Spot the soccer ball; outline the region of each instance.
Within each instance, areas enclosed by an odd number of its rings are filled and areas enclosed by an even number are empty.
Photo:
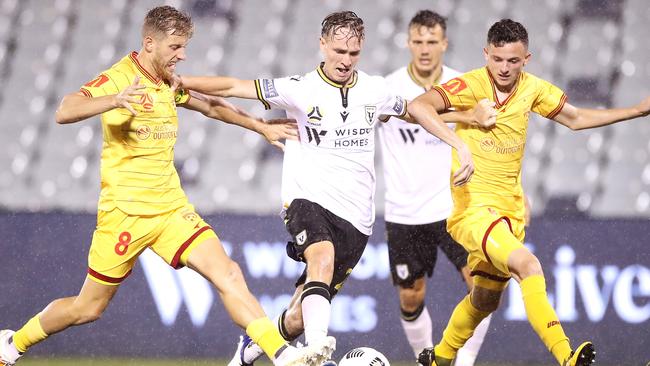
[[[355,348],[349,351],[343,356],[338,365],[341,366],[390,366],[389,362],[383,354],[376,350],[372,348],[366,347],[358,347],[360,348]]]

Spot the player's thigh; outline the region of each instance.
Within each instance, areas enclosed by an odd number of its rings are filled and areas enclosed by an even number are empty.
[[[111,211],[98,211],[97,226],[93,234],[93,238],[88,257],[88,278],[100,284],[112,286],[118,285],[129,275],[138,256],[149,244],[153,237],[155,229],[159,222],[157,217],[147,217],[128,215],[117,208]]]
[[[161,225],[158,229],[158,236],[150,248],[171,266],[176,269],[181,268],[186,265],[189,257],[198,246],[204,242],[211,239],[216,240],[217,244],[213,248],[220,248],[221,253],[223,250],[214,231],[195,211],[193,206],[189,204],[183,207],[162,215],[163,219]],[[211,255],[218,255],[219,252],[215,252]]]
[[[304,199],[294,199],[289,206],[286,211],[285,227],[292,238],[288,245],[288,252],[292,258],[298,261],[305,261],[304,253],[307,248],[314,244],[325,242],[334,243],[334,237],[333,229],[327,217],[327,210],[315,203]]]
[[[369,237],[358,230],[349,222],[330,213],[330,221],[335,227],[335,234],[334,243],[335,257],[333,277],[330,289],[332,296],[336,295],[343,285],[360,259],[367,245]]]
[[[482,311],[491,312],[495,311],[498,307],[500,303],[503,292],[503,289],[493,289],[487,288],[480,286],[474,286],[471,292],[471,301],[473,306]]]
[[[467,266],[467,261],[468,253],[462,245],[455,241],[446,229],[446,220],[442,220],[436,227],[436,235],[438,246],[458,271]]]
[[[427,229],[425,225],[409,225],[387,222],[386,227],[387,238],[389,254],[389,262],[393,284],[405,288],[411,288],[417,279],[422,278],[426,275],[431,276],[434,268],[437,256],[437,248],[435,243],[435,239]]]
[[[514,232],[522,232],[519,236],[523,237],[523,231],[518,228],[518,220],[514,220],[506,215],[501,215],[493,209],[487,208],[477,208],[470,211],[460,220],[448,223],[447,229],[455,241],[461,244],[470,255],[490,264],[502,273],[509,275],[508,264],[508,258],[513,251],[523,247],[522,242]]]

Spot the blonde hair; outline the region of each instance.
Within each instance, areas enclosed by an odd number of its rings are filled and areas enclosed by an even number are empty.
[[[170,6],[159,6],[150,10],[145,17],[142,29],[142,37],[151,36],[172,35],[192,37],[194,29],[194,26],[190,15],[184,12],[182,12]]]

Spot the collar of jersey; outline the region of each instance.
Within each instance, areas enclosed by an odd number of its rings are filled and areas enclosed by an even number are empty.
[[[415,84],[423,88],[428,91],[428,90],[424,84],[423,84],[416,78],[415,73],[413,69],[413,63],[409,63],[407,67],[407,72],[409,76]],[[439,83],[440,79],[442,75],[442,71],[441,69],[441,74],[439,75],[437,80],[434,81],[434,86]]]
[[[515,87],[505,100],[501,103],[498,98],[496,86],[492,75],[486,65],[485,70],[488,74],[488,78],[491,84],[493,92],[493,98],[497,109],[502,107],[506,105],[510,101],[517,91],[522,78],[524,73],[523,70],[520,74]]]
[[[156,78],[147,71],[139,62],[137,58],[138,52],[134,51],[129,55],[129,57],[136,67],[145,77],[158,86],[162,85],[162,80]]]
[[[324,72],[323,67],[324,63],[322,63],[317,67],[317,71],[320,77],[328,84],[338,88],[351,88],[355,86],[357,82],[358,78],[357,72],[356,69],[353,73],[351,82],[345,85],[343,85],[334,81],[327,77],[325,73]]]

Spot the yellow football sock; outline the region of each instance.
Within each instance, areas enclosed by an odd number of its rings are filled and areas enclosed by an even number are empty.
[[[44,331],[40,323],[39,314],[30,319],[22,328],[15,332],[13,336],[13,341],[18,351],[22,353],[26,352],[28,348],[35,344],[40,342],[49,336],[44,332]]]
[[[253,321],[246,327],[246,332],[256,344],[260,346],[270,359],[274,360],[277,353],[287,342],[283,339],[274,323],[267,317],[263,317]]]
[[[531,325],[546,346],[560,364],[570,355],[571,351],[569,340],[566,336],[555,312],[548,300],[546,291],[545,278],[541,275],[534,275],[523,279],[520,284],[523,299],[528,319]]]
[[[443,333],[442,341],[435,347],[435,354],[438,359],[438,357],[450,360],[454,359],[457,352],[472,335],[477,326],[483,319],[489,315],[489,312],[480,311],[471,304],[470,295],[467,295],[456,307],[453,312],[446,328]]]

